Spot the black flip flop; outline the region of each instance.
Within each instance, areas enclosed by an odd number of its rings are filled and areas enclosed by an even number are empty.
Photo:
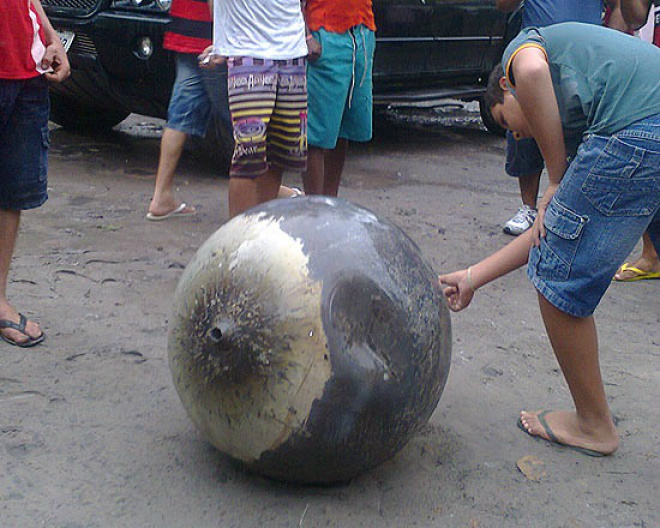
[[[0,333],[0,338],[11,345],[23,348],[32,347],[42,342],[45,338],[45,334],[42,332],[39,336],[34,338],[29,336],[26,332],[27,319],[23,314],[19,314],[20,319],[18,324],[8,320],[0,320],[0,330],[5,329],[13,329],[18,331],[28,337],[28,340],[23,342],[18,342],[11,339]]]
[[[549,438],[549,440],[537,435],[531,433],[527,430],[522,422],[521,416],[517,419],[517,425],[520,429],[531,437],[574,450],[588,456],[595,457],[604,457],[609,455],[600,452],[585,448],[564,443],[558,440],[544,418],[546,415],[552,411],[546,410],[539,413],[537,417],[541,425],[544,429]]]

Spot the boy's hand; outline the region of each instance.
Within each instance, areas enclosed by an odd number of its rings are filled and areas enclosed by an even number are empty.
[[[67,55],[59,39],[47,46],[44,56],[41,62],[41,66],[43,70],[49,70],[44,74],[46,77],[49,82],[61,83],[70,76],[71,70]]]
[[[213,45],[209,45],[198,57],[198,63],[201,68],[211,68],[219,66],[226,62],[227,57],[215,54],[213,50]]]
[[[546,210],[555,194],[560,184],[554,184],[550,183],[547,188],[538,204],[538,211],[536,219],[532,227],[532,244],[537,247],[540,246],[540,239],[545,237],[546,233],[544,225],[544,218]]]
[[[474,295],[474,291],[468,282],[468,270],[462,270],[445,275],[440,275],[438,278],[440,285],[448,285],[442,290],[445,296],[449,307],[452,311],[457,312],[467,307],[470,303]]]
[[[312,37],[307,40],[307,45],[308,51],[307,60],[312,63],[317,61],[321,57],[322,51],[322,47],[320,43],[316,39]]]

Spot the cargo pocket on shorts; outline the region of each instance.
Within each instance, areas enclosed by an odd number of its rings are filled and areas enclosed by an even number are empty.
[[[47,180],[48,164],[48,152],[50,145],[50,133],[47,125],[41,129],[41,146],[39,167],[38,180],[41,183]]]
[[[588,219],[580,216],[553,200],[546,211],[544,219],[544,225],[546,229],[546,237],[542,238],[540,248],[530,253],[530,265],[536,269],[536,275],[543,279],[554,281],[567,281],[579,245],[581,232]]]
[[[648,216],[657,208],[660,200],[659,193],[659,184],[656,180],[656,174],[657,168],[650,167],[648,163],[642,164],[646,153],[644,149],[629,144],[614,136],[608,141],[582,185],[582,192],[594,208],[606,216]]]

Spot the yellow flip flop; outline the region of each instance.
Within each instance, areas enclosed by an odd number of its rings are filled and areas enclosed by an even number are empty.
[[[622,282],[630,282],[642,280],[653,280],[660,279],[660,272],[655,272],[645,271],[638,268],[634,267],[629,263],[624,263],[620,268],[617,274],[625,271],[633,272],[633,276],[625,278],[617,278],[615,274],[613,281]]]

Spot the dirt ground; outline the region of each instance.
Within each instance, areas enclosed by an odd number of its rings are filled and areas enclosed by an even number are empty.
[[[481,290],[468,310],[452,316],[454,347],[448,385],[430,422],[396,458],[345,485],[326,488],[289,486],[246,473],[200,438],[177,399],[167,362],[166,333],[172,295],[184,266],[204,240],[227,220],[227,182],[191,153],[180,164],[180,196],[199,210],[197,217],[157,223],[144,221],[158,155],[157,126],[136,121],[125,128],[142,128],[142,138],[122,133],[96,139],[54,130],[50,155],[50,199],[43,208],[24,215],[8,291],[17,308],[40,322],[49,337],[43,346],[23,351],[0,342],[0,527],[165,527],[571,527],[660,527],[657,484],[660,480],[660,388],[660,282],[613,284],[597,312],[602,364],[608,395],[622,438],[621,450],[611,458],[594,459],[529,438],[515,427],[519,409],[568,408],[571,400],[550,348],[538,311],[535,293],[522,269]],[[503,174],[504,142],[473,126],[434,128],[399,126],[368,145],[351,149],[341,195],[395,222],[414,239],[437,272],[464,267],[509,241],[499,226],[518,207],[517,184]]]

